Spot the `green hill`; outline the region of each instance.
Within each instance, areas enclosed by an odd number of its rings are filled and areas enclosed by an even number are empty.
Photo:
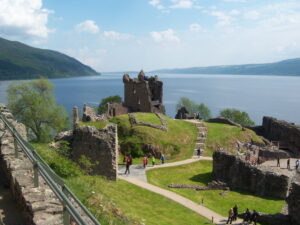
[[[1,38],[0,39],[0,80],[25,79],[31,79],[38,78],[42,76],[49,78],[60,78],[65,77],[80,76],[99,75],[99,73],[94,70],[90,67],[83,64],[77,60],[73,58],[61,53],[56,51],[34,48],[16,41],[11,41]]]
[[[232,65],[222,66],[197,67],[186,68],[168,69],[163,69],[154,71],[152,72],[159,73],[166,73],[189,74],[220,74],[243,75],[279,75],[296,76],[300,76],[300,57],[295,59],[289,59],[273,63],[257,64]]]
[[[146,155],[150,155],[154,152],[159,152],[164,153],[168,161],[173,161],[187,159],[193,155],[195,143],[198,135],[198,130],[194,124],[184,121],[174,120],[166,116],[162,116],[166,119],[168,131],[166,131],[144,126],[132,126],[130,123],[128,114],[113,117],[110,122],[116,123],[118,126],[119,143],[121,147],[121,154],[130,154],[134,157],[138,157]],[[137,121],[161,125],[160,121],[154,113],[134,113]]]

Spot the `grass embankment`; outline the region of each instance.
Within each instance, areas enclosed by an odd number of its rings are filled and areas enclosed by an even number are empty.
[[[228,210],[236,204],[238,205],[240,211],[245,211],[246,207],[251,210],[255,209],[260,212],[269,213],[273,213],[280,212],[284,205],[284,201],[279,199],[255,196],[248,192],[244,191],[228,191],[224,192],[219,190],[207,191],[197,191],[190,189],[184,189],[168,188],[168,184],[184,184],[205,186],[209,182],[211,181],[212,163],[211,161],[199,161],[194,163],[175,167],[163,168],[155,169],[147,171],[147,178],[150,183],[172,191],[192,200],[193,201],[200,204],[204,199],[204,203],[203,205],[224,216],[228,216]]]
[[[208,133],[207,132],[206,143],[206,147],[204,153],[204,155],[208,156],[212,156],[213,152],[214,151],[220,147],[230,151],[236,151],[237,149],[237,141],[239,141],[243,143],[254,142],[259,143],[263,143],[263,141],[256,135],[254,131],[247,129],[243,131],[241,127],[233,126],[225,124],[215,123],[205,123]]]
[[[211,224],[209,221],[190,210],[166,198],[136,186],[122,180],[115,182],[109,181],[102,177],[98,176],[87,176],[81,171],[76,163],[62,156],[55,151],[48,148],[47,144],[33,144],[37,151],[44,159],[58,174],[62,176],[67,184],[74,193],[78,197],[103,225],[140,224],[154,225],[158,224],[163,225],[176,224],[180,225],[185,224]]]
[[[151,148],[161,152],[166,156],[168,161],[172,161],[181,160],[189,158],[193,155],[193,152],[198,133],[198,129],[191,123],[185,121],[173,120],[165,116],[163,117],[167,120],[168,131],[164,131],[159,129],[143,126],[131,126],[128,114],[112,118],[110,121],[118,124],[118,129],[119,143],[123,154],[130,154],[134,157],[139,157],[144,156],[147,148],[152,147]],[[160,119],[153,113],[135,113],[136,120],[156,124],[161,125]],[[141,159],[139,159],[137,163],[141,164]]]
[[[88,126],[93,126],[98,129],[102,129],[109,123],[107,122],[98,121],[94,122],[83,122],[81,121],[78,123],[79,127]]]

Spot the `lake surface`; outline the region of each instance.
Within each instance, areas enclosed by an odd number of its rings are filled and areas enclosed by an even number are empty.
[[[203,103],[211,109],[213,116],[217,116],[220,110],[227,108],[234,108],[248,112],[251,118],[257,124],[261,124],[263,116],[267,115],[298,124],[300,124],[300,77],[274,76],[221,75],[163,74],[158,76],[164,83],[164,102],[168,116],[173,117],[176,115],[175,108],[176,102],[182,97],[187,97],[198,103]],[[122,78],[123,74],[112,73],[108,73],[101,76],[81,77],[51,80],[55,86],[55,95],[57,99],[57,103],[65,106],[70,113],[73,106],[78,106],[81,110],[84,103],[92,106],[98,104],[102,98],[113,95],[124,95]],[[6,89],[11,81],[1,81],[0,86],[0,102],[6,103]],[[131,74],[131,77],[136,77],[137,74]]]

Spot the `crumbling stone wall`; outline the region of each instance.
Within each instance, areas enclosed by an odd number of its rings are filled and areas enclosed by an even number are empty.
[[[82,121],[85,122],[93,122],[97,120],[97,115],[94,109],[90,107],[85,104],[84,105],[83,110],[83,114]]]
[[[289,214],[292,219],[292,224],[297,225],[295,224],[300,225],[300,187],[300,183],[299,174],[297,178],[292,184],[291,187],[291,191],[287,199],[288,204],[288,208]]]
[[[263,131],[263,136],[272,141],[277,141],[281,142],[281,145],[284,146],[293,152],[296,156],[300,156],[300,126],[270,117],[263,117],[263,125],[262,123]]]
[[[9,187],[18,205],[21,209],[23,216],[25,219],[24,224],[37,225],[58,225],[63,224],[62,217],[62,205],[53,192],[40,175],[39,178],[39,187],[35,188],[33,181],[33,167],[30,161],[27,157],[24,152],[19,149],[19,157],[15,159],[14,150],[15,152],[14,143],[14,139],[10,132],[5,129],[3,121],[0,119],[0,137],[4,135],[0,141],[0,167],[1,173],[4,177],[6,183]],[[7,115],[9,120],[13,123],[20,134],[26,141],[26,131],[25,126],[12,120],[12,116],[11,114],[4,105],[0,104],[0,111]]]
[[[72,154],[74,158],[82,167],[86,169],[85,165],[79,162],[82,156],[86,156],[90,160],[93,165],[90,169],[91,169],[90,173],[94,175],[102,175],[106,177],[111,180],[117,180],[118,164],[118,145],[117,126],[114,124],[109,124],[103,129],[98,129],[94,127],[90,126],[76,127],[73,132],[72,143]]]
[[[118,116],[121,115],[126,114],[130,111],[129,110],[126,106],[125,107],[123,102],[119,103],[116,103],[108,104],[108,108],[107,112],[110,117]]]
[[[271,172],[266,168],[262,166],[255,166],[244,160],[241,157],[232,155],[224,151],[216,151],[213,155],[213,178],[224,182],[228,184],[231,189],[240,189],[249,191],[254,193],[260,196],[268,196],[280,198],[285,199],[288,193],[289,187],[291,181],[291,177]]]

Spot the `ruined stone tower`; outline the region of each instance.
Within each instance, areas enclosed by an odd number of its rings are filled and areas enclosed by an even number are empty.
[[[132,79],[128,74],[123,75],[124,91],[124,102],[120,103],[108,104],[108,114],[111,116],[115,116],[123,114],[130,112],[142,112],[161,113],[165,114],[165,108],[163,104],[163,82],[159,81],[157,76],[151,77],[147,77],[144,73],[142,69],[136,78]]]

